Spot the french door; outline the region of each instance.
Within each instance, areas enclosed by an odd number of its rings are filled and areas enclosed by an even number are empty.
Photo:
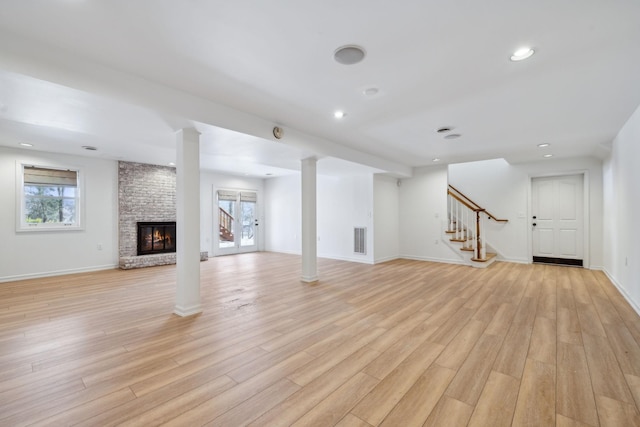
[[[582,266],[584,254],[584,232],[583,175],[563,176],[536,178],[532,179],[532,215],[531,224],[533,228],[533,261]]]
[[[257,219],[257,193],[252,191],[224,190],[216,190],[216,207],[214,211],[214,228],[217,232],[214,241],[216,245],[216,255],[223,255],[256,251],[258,246]]]

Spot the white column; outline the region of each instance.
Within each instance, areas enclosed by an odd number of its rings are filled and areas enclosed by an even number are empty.
[[[302,242],[302,276],[301,280],[304,282],[314,282],[318,280],[317,271],[317,225],[316,196],[316,173],[317,159],[313,158],[302,159],[301,184],[302,216],[301,244]]]
[[[177,213],[176,241],[177,245],[177,281],[174,313],[180,316],[188,316],[201,312],[200,287],[200,176],[199,153],[199,133],[194,129],[183,129],[177,132],[177,169],[176,191]]]

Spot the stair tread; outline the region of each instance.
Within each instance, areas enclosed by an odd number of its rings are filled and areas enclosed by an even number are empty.
[[[484,259],[475,258],[471,258],[471,261],[478,262],[486,262],[497,256],[497,254],[495,253],[486,253],[486,258]]]

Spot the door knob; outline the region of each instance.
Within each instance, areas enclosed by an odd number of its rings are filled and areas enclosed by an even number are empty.
[[[537,219],[537,215],[536,217],[535,215],[531,218],[536,219]]]
[[[534,223],[531,225],[535,227],[537,224],[538,223]]]

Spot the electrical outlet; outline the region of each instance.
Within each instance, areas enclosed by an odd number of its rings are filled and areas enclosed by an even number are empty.
[[[99,251],[103,250],[103,245],[100,243],[97,244],[97,248]]]

